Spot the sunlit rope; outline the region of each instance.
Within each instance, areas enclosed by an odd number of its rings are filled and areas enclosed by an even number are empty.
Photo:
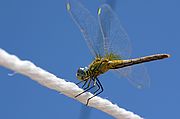
[[[63,79],[59,78],[52,74],[44,70],[39,67],[35,66],[32,62],[25,60],[21,60],[16,56],[8,53],[2,49],[0,49],[0,66],[2,66],[12,70],[16,72],[24,75],[27,76],[33,80],[37,81],[40,84],[44,86],[59,92],[67,96],[75,99],[85,104],[86,104],[87,99],[92,96],[92,94],[88,92],[83,94],[77,98],[73,98],[78,94],[84,91],[75,84],[71,82],[68,82]],[[88,105],[88,106],[93,107],[107,113],[112,116],[119,119],[141,119],[143,118],[131,112],[119,107],[115,104],[113,104],[109,101],[107,99],[103,99],[97,96],[91,100],[90,101]]]

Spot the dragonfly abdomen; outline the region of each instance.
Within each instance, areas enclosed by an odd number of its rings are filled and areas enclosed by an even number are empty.
[[[111,69],[123,68],[124,67],[133,65],[143,63],[152,61],[157,60],[158,60],[170,57],[170,55],[168,54],[154,54],[156,55],[152,55],[138,58],[131,59],[125,60],[116,60],[112,61]]]

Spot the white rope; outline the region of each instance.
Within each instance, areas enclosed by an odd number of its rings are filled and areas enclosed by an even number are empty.
[[[35,66],[32,62],[25,60],[21,60],[17,57],[14,55],[9,54],[5,51],[2,49],[0,49],[0,66],[3,66],[9,69],[13,70],[18,73],[22,74],[31,78],[31,79],[36,81],[42,85],[54,90],[58,91],[67,96],[75,99],[85,104],[86,104],[87,99],[92,96],[92,94],[88,92],[83,94],[80,96],[76,98],[73,98],[78,94],[84,91],[75,84],[71,82],[67,82],[63,79],[58,78],[54,75],[44,70],[39,67]],[[141,119],[143,118],[137,115],[132,112],[126,110],[117,106],[118,105],[113,104],[109,101],[107,99],[103,99],[97,96],[88,102],[90,103],[87,105],[103,111],[116,118],[121,119]]]

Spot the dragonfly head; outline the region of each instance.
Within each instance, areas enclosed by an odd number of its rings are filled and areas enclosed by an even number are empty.
[[[84,67],[86,68],[80,68],[77,70],[76,77],[80,80],[85,80],[89,78],[88,73],[88,67]]]

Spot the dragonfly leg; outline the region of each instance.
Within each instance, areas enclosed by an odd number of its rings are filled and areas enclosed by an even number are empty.
[[[79,94],[75,96],[75,98],[81,95],[86,92],[95,87],[95,85],[94,85],[90,87],[89,87],[85,90]]]
[[[88,80],[86,80],[82,87],[83,89],[86,84],[87,84]]]
[[[85,81],[83,80],[75,84],[78,85],[83,82]]]
[[[84,90],[88,89],[90,86],[92,79],[91,77],[86,88],[84,88]]]
[[[94,68],[92,72],[93,72],[98,69],[99,69],[102,64],[102,61],[99,65]],[[90,85],[92,79],[90,79],[90,80],[87,87],[83,89],[87,89]],[[75,84],[78,85],[83,82],[85,81],[83,80]],[[86,85],[87,81],[88,80],[86,80],[82,87],[82,88]],[[96,83],[95,82],[95,84],[96,84]]]
[[[86,107],[89,103],[90,99],[91,99],[103,92],[104,88],[103,90],[103,87],[98,79],[99,78],[96,78],[97,82],[96,85],[97,83],[98,89],[98,90],[96,90],[94,95],[92,97],[88,98],[86,105]],[[97,93],[96,92],[100,89],[101,89],[101,91]]]
[[[92,93],[95,94],[99,91],[100,88],[100,85],[97,83],[96,82],[97,88],[97,90]]]

